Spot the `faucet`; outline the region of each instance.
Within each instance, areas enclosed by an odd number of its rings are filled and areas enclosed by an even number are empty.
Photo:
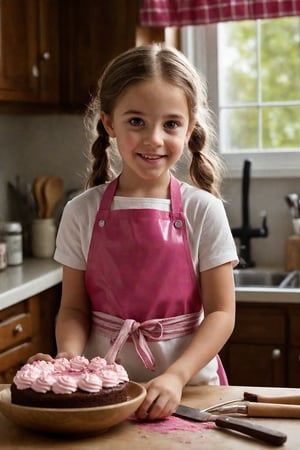
[[[243,169],[242,192],[242,226],[239,228],[235,228],[231,229],[233,237],[240,238],[240,253],[239,251],[240,262],[237,268],[246,268],[255,266],[255,264],[251,258],[251,238],[268,237],[267,217],[266,212],[262,212],[262,226],[259,228],[252,228],[250,224],[249,217],[249,196],[250,178],[251,160],[245,160]]]

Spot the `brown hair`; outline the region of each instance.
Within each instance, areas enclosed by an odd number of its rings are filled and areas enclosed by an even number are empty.
[[[219,189],[221,162],[212,149],[212,145],[214,137],[214,129],[212,125],[210,112],[207,101],[206,84],[182,53],[172,48],[168,48],[158,44],[153,44],[133,48],[121,54],[111,61],[104,71],[98,83],[98,88],[95,96],[91,101],[86,113],[85,122],[89,129],[96,129],[96,138],[91,147],[91,170],[87,180],[87,187],[95,186],[110,180],[113,174],[108,149],[110,145],[110,138],[103,125],[100,116],[100,110],[111,115],[120,95],[124,93],[124,90],[138,82],[160,77],[183,90],[186,96],[191,120],[195,121],[195,125],[188,143],[188,148],[191,154],[189,174],[192,182],[197,186],[220,197]]]

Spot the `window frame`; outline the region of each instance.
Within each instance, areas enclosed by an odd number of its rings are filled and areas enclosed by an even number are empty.
[[[210,24],[212,25],[183,27],[181,31],[182,45],[182,51],[190,61],[207,79],[209,104],[215,116],[216,128],[218,132],[218,79],[217,75],[218,71],[217,50],[217,24]],[[300,174],[300,148],[298,150],[282,152],[278,151],[251,151],[220,153],[228,169],[228,176],[231,178],[238,178],[241,176],[243,164],[245,159],[250,159],[252,162],[252,176],[259,178],[297,178]]]

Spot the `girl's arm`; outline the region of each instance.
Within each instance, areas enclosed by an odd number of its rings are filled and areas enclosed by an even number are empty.
[[[56,325],[56,339],[58,356],[64,356],[69,357],[82,354],[86,345],[88,339],[90,328],[90,310],[89,301],[85,286],[85,271],[83,271],[64,266],[63,271],[62,297]]]
[[[77,355],[81,355],[84,350],[89,335],[90,323],[89,301],[85,287],[85,272],[64,266],[63,271],[62,294],[61,303],[57,319],[56,328],[57,357],[65,357],[69,358]],[[35,360],[54,360],[50,354],[38,353],[29,358],[27,362],[31,363]]]
[[[152,419],[169,415],[176,409],[180,401],[183,388],[188,381],[214,357],[215,357],[224,345],[230,336],[233,330],[235,319],[235,294],[232,264],[228,263],[200,273],[201,294],[204,313],[204,319],[188,347],[178,359],[168,368],[164,374],[151,380],[147,385],[147,395],[145,400],[136,415],[141,418],[147,415]]]

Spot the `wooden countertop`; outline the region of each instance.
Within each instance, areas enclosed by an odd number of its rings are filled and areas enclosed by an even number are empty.
[[[270,444],[265,444],[257,440],[235,432],[216,428],[206,429],[199,426],[198,430],[188,431],[174,429],[168,432],[160,430],[150,425],[142,425],[133,421],[126,421],[97,436],[76,438],[39,434],[19,427],[8,421],[0,412],[0,425],[1,449],[10,450],[17,450],[27,448],[41,450],[45,449],[70,450],[111,450],[115,448],[119,450],[157,450],[202,450],[245,450],[279,448],[290,450],[300,449],[299,419],[244,419],[270,427],[286,433],[288,437],[287,441],[282,447],[275,447]],[[223,401],[242,397],[244,391],[269,395],[277,395],[300,394],[300,389],[273,388],[203,386],[205,387],[189,387],[184,390],[182,403],[192,406],[204,408]],[[0,385],[1,390],[9,385]]]

